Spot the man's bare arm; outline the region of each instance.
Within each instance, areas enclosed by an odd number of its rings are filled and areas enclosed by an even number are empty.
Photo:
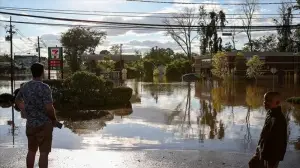
[[[56,121],[57,120],[55,112],[55,109],[52,103],[47,104],[45,105],[46,107],[46,111],[48,116],[52,121]]]
[[[18,94],[17,92],[17,95],[15,95],[15,102],[16,106],[20,109],[21,113],[21,117],[24,118],[26,118],[25,111],[25,105],[23,99],[23,97],[22,92],[20,87]]]
[[[53,105],[52,91],[51,90],[48,86],[47,88],[45,88],[44,92],[45,92],[43,97],[43,101],[45,106],[46,112],[48,116],[51,119],[49,120],[55,121],[57,120],[55,112],[55,109]]]

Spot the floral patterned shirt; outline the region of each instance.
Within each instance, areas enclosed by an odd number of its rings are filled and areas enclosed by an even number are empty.
[[[33,80],[31,80],[23,85],[18,93],[16,97],[16,100],[23,100],[24,102],[25,109],[25,113],[27,120],[26,125],[30,127],[37,127],[42,125],[47,122],[51,122],[51,121],[47,114],[45,106],[46,104],[53,103],[52,94],[50,87],[46,84],[41,81]]]

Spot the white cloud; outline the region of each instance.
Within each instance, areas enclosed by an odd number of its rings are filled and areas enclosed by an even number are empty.
[[[144,51],[154,46],[163,47],[169,47],[177,51],[181,51],[178,46],[170,37],[166,36],[162,30],[146,29],[139,30],[135,29],[138,26],[129,26],[135,28],[121,29],[116,26],[113,28],[100,28],[98,29],[107,31],[108,35],[105,43],[98,47],[97,51],[104,49],[108,49],[111,44],[118,43],[124,43],[125,52],[130,52],[136,49]],[[111,17],[103,16],[92,16],[94,17],[81,16],[79,17],[70,15],[54,16],[57,17],[76,18],[83,19],[114,22],[133,23],[139,23],[162,24],[162,18],[144,17],[147,16],[166,16],[167,14],[158,15],[153,13],[177,13],[185,7],[191,7],[198,9],[199,5],[192,5],[175,4],[171,5],[162,5],[165,7],[155,10],[148,14],[135,14],[140,17],[109,16]],[[93,0],[84,1],[76,0],[67,0],[61,3],[68,4],[69,9],[87,10],[94,11],[98,10],[109,11],[117,11],[121,7],[127,5],[128,2],[121,0],[109,0],[105,1]],[[36,26],[37,32],[43,32],[41,37],[48,46],[60,45],[59,40],[60,33],[65,31],[69,28],[63,27]],[[213,5],[204,5],[208,12],[213,10],[217,12],[222,9],[226,13],[242,13],[239,6],[223,6],[219,4],[215,4]],[[247,37],[245,33],[239,33],[236,37],[237,42],[236,45],[239,50],[247,40]],[[253,20],[253,25],[274,25],[272,20],[268,15],[268,19],[257,19]],[[227,18],[235,17],[238,19],[228,19],[227,25],[242,25],[242,20],[237,18],[244,16],[236,16],[228,15]],[[267,6],[262,6],[256,14],[267,13],[277,13],[277,6],[276,11]],[[72,25],[83,24],[72,22],[74,23],[59,21],[52,21],[41,19],[36,19],[36,22],[61,23],[74,24]],[[277,32],[253,32],[253,39],[260,36]],[[199,44],[197,38],[193,44],[193,50],[198,53]],[[14,43],[20,48],[26,50],[26,44],[22,44],[22,41]],[[9,51],[9,46],[5,44],[3,48],[1,43],[0,51]],[[227,42],[232,40],[228,37],[223,37],[223,45]],[[237,3],[242,1],[240,0],[230,0],[225,3]],[[175,0],[173,1],[190,2],[198,2],[200,1],[187,0]],[[0,15],[0,20],[8,20],[8,16]],[[136,11],[134,7],[129,10],[126,11]],[[300,19],[294,19],[295,24]],[[0,32],[0,36],[4,37],[4,34]],[[212,2],[207,0],[202,2]],[[254,16],[258,18],[263,16]],[[213,2],[219,3],[217,0]],[[18,18],[18,20],[22,20],[22,18]],[[88,24],[92,26],[96,24]],[[237,32],[241,32],[238,29]],[[106,24],[101,24],[102,26]]]

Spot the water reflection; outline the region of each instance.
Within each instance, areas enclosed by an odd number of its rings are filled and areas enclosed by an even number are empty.
[[[201,149],[235,151],[244,152],[254,152],[265,117],[265,111],[262,106],[263,93],[269,90],[268,86],[261,85],[257,86],[243,83],[222,82],[176,83],[166,83],[165,81],[143,82],[134,81],[127,81],[123,84],[133,88],[133,95],[132,102],[120,109],[110,110],[66,111],[58,113],[59,119],[64,122],[65,128],[54,131],[54,140],[53,144],[54,148],[66,148],[70,149],[87,148],[117,149]],[[288,150],[299,150],[300,142],[299,136],[300,120],[300,108],[287,106],[282,108],[289,120],[289,138],[290,144]],[[11,127],[6,122],[11,119],[11,113],[10,108],[4,109],[0,109],[0,146],[5,146],[11,143],[12,139],[6,130]],[[21,118],[20,113],[16,113],[16,125],[19,130],[15,132],[16,138],[16,144],[22,146],[26,146],[25,127],[25,121]],[[295,91],[287,88],[281,88],[284,98],[295,95]],[[9,90],[8,87],[0,87],[0,90]]]

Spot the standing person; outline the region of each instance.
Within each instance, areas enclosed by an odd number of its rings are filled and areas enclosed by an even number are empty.
[[[52,93],[50,87],[46,84],[42,82],[42,80],[44,73],[44,66],[39,63],[35,63],[31,66],[31,70],[33,79],[22,86],[19,91],[15,99],[16,105],[20,108],[21,112],[25,114],[27,120],[26,125],[26,134],[28,141],[28,151],[26,160],[27,168],[34,168],[35,156],[38,148],[40,152],[39,165],[40,168],[48,168],[48,155],[51,151],[52,141],[53,126],[57,120],[55,114],[55,110],[53,106]]]
[[[286,119],[281,110],[280,101],[280,94],[277,92],[267,92],[264,96],[264,106],[267,111],[267,115],[266,117],[264,126],[261,133],[257,148],[256,153],[249,163],[249,168],[278,168],[279,162],[283,160],[286,152],[287,142],[287,123]]]

